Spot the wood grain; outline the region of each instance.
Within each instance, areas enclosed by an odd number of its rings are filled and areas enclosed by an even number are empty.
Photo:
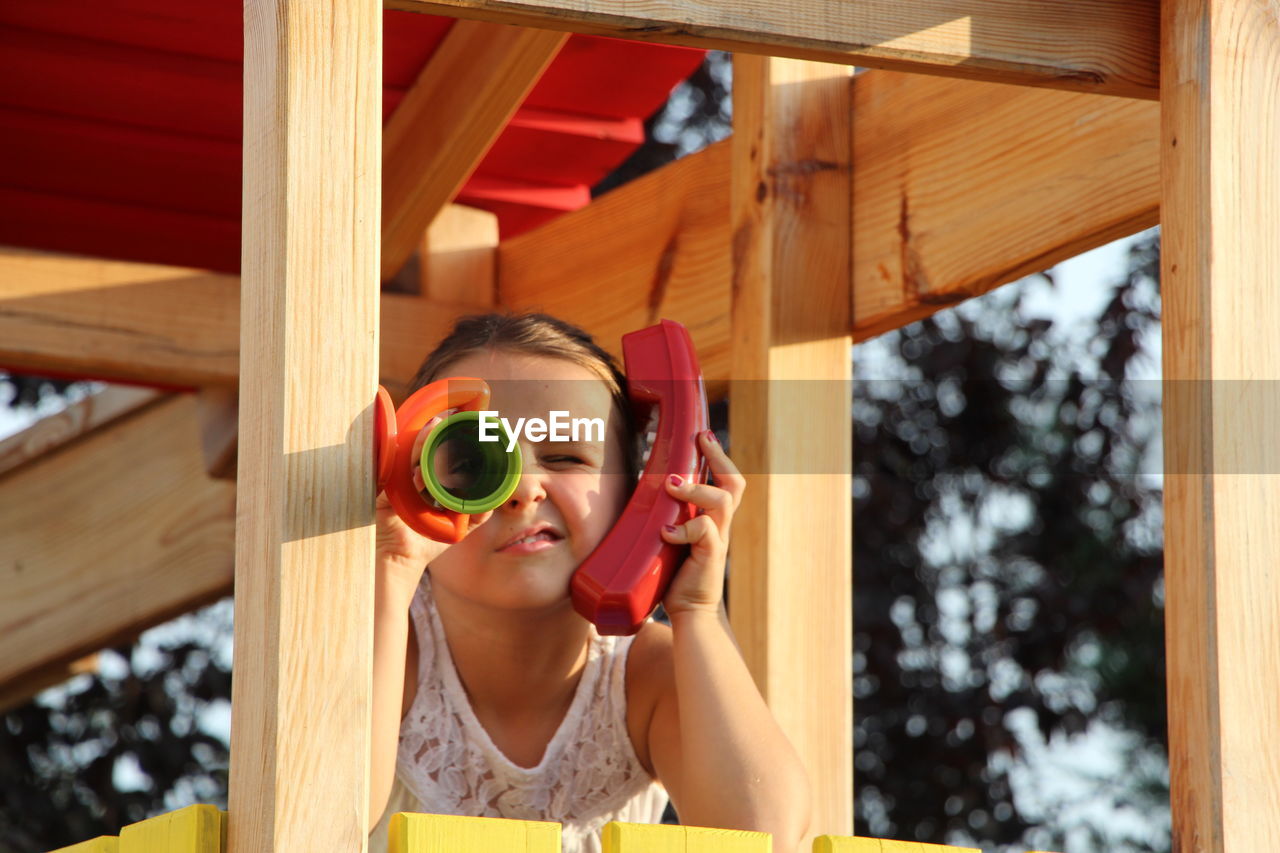
[[[421,241],[422,236],[438,213],[452,200],[566,40],[564,33],[472,21],[456,21],[387,123],[383,139],[384,179],[381,271],[383,280],[395,275]]]
[[[489,309],[495,306],[497,282],[496,270],[499,235],[498,217],[492,212],[455,204],[446,206],[430,224],[421,243],[420,256],[420,295],[430,300],[472,306],[476,309]]]
[[[1162,260],[1165,486],[1166,632],[1173,845],[1181,853],[1272,849],[1280,835],[1280,576],[1275,567],[1280,548],[1280,446],[1274,436],[1280,417],[1280,302],[1276,288],[1280,251],[1276,228],[1280,202],[1280,23],[1274,5],[1239,0],[1166,0],[1162,8]]]
[[[75,375],[175,386],[234,386],[239,380],[240,329],[240,278],[165,266],[92,259],[5,248],[0,249],[0,364],[32,371],[51,370]],[[439,302],[387,292],[380,297],[382,332],[380,336],[382,382],[395,389],[410,382],[421,360],[459,314],[473,309],[466,305]]]
[[[1158,0],[1115,3],[1102,0],[937,0],[897,3],[886,0],[836,4],[814,0],[701,0],[646,0],[621,4],[597,0],[388,0],[389,8],[748,53],[782,56],[887,69],[1153,99],[1158,91]]]
[[[692,335],[711,394],[723,395],[728,372],[730,256],[728,250],[728,208],[729,144],[723,141],[602,196],[588,206],[499,245],[499,304],[515,309],[544,311],[584,327],[619,358],[621,335],[668,317],[684,323]]]
[[[373,614],[373,408],[378,371],[378,261],[381,175],[382,7],[378,0],[248,0],[245,5],[245,94],[239,463],[237,482],[236,597],[228,835],[230,853],[280,853],[315,850],[364,851],[367,841]]]
[[[851,130],[848,111],[849,67],[737,55],[734,61],[734,126],[731,190],[733,279],[731,309],[730,454],[749,482],[733,528],[728,611],[744,657],[762,694],[806,766],[813,791],[812,829],[801,845],[807,850],[816,831],[852,831],[852,519],[849,508],[852,468],[850,290]]]
[[[26,464],[43,459],[58,449],[73,444],[85,435],[130,413],[157,399],[161,395],[153,389],[124,386],[110,386],[75,402],[58,412],[40,419],[24,430],[0,441],[0,478]]]
[[[0,683],[11,685],[44,668],[65,664],[230,592],[232,578],[234,531],[234,486],[205,477],[194,400],[190,395],[168,398],[80,438],[74,444],[9,473],[0,485],[0,538],[6,543],[0,576],[6,594],[0,598]]]
[[[1149,102],[890,73],[858,74],[853,91],[855,192],[851,238],[853,242],[855,338],[877,335],[1126,235],[1157,224],[1159,217],[1159,105]]]

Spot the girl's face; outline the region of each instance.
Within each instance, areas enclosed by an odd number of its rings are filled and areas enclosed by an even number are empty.
[[[443,376],[471,376],[485,379],[493,390],[489,407],[514,426],[519,418],[538,418],[549,423],[552,411],[568,411],[568,419],[599,418],[605,425],[604,436],[580,434],[578,441],[531,441],[522,430],[518,441],[523,458],[523,473],[513,496],[431,563],[432,582],[467,600],[503,609],[536,609],[568,606],[571,575],[598,544],[616,521],[629,493],[621,435],[608,387],[594,372],[564,359],[499,351],[484,351],[468,355],[447,367]]]

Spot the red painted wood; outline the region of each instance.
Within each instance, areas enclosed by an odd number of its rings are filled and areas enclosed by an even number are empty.
[[[233,271],[239,266],[242,5],[234,0],[5,0],[0,3],[0,243],[77,253]],[[457,200],[496,212],[507,237],[588,203],[589,188],[624,160],[643,139],[642,121],[663,104],[671,89],[701,63],[702,51],[573,35],[462,190]],[[385,12],[384,118],[390,115],[453,23],[452,19],[399,12]]]

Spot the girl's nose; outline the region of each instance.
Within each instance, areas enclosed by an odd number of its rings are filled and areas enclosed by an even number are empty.
[[[523,447],[525,464],[515,490],[507,502],[507,506],[514,508],[528,504],[540,502],[546,498],[545,478],[548,474],[536,464],[536,454],[532,449],[526,450]]]

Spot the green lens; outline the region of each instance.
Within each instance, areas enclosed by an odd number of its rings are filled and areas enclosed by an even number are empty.
[[[517,444],[508,452],[509,435],[499,421],[492,422],[486,433],[498,440],[480,441],[480,412],[465,411],[452,414],[431,432],[422,450],[421,469],[428,492],[446,509],[469,514],[482,513],[498,507],[508,499],[517,486],[522,469],[521,454]]]

